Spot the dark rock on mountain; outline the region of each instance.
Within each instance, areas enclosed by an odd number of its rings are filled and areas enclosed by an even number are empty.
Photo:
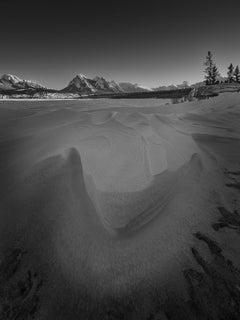
[[[23,90],[30,89],[34,90],[39,89],[48,89],[34,81],[29,80],[25,80],[21,79],[16,76],[9,74],[4,74],[0,79],[0,91],[17,90]]]

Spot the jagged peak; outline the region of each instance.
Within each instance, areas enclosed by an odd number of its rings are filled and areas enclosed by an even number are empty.
[[[3,74],[0,78],[2,85],[10,86],[14,86],[14,88],[21,86],[22,89],[24,85],[25,86],[40,88],[46,88],[46,87],[39,84],[38,83],[38,82],[32,80],[28,80],[22,79],[14,75],[10,74]]]
[[[3,74],[1,78],[1,80],[10,81],[18,82],[22,82],[23,80],[16,76],[11,74]]]
[[[74,77],[77,78],[84,79],[82,78],[87,79],[86,75],[82,74],[78,74]]]

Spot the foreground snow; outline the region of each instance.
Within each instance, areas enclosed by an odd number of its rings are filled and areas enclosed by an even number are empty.
[[[197,318],[192,307],[188,309],[187,302],[190,298],[185,279],[193,276],[189,270],[200,270],[206,259],[215,271],[217,263],[221,260],[221,279],[227,276],[223,259],[212,261],[212,257],[205,246],[197,241],[206,241],[212,250],[214,241],[220,244],[227,256],[236,266],[240,262],[239,239],[232,229],[218,232],[212,226],[220,216],[217,207],[226,207],[229,211],[240,210],[240,199],[237,187],[238,176],[233,174],[240,171],[240,94],[233,93],[202,101],[172,105],[161,105],[159,100],[105,100],[0,102],[0,115],[5,120],[0,130],[0,146],[3,155],[0,160],[1,178],[4,182],[0,189],[2,213],[1,224],[5,227],[0,240],[3,251],[14,243],[31,253],[28,263],[47,275],[43,293],[43,302],[40,306],[39,318],[49,315],[56,319],[74,319],[80,316],[87,319],[91,314],[96,319],[104,319],[108,313],[119,310],[135,319],[145,319],[156,309],[160,319],[166,319],[168,298],[174,293],[173,306],[179,301],[185,306],[190,319]],[[208,312],[207,303],[200,303],[208,295],[200,294],[199,302],[203,312]],[[196,248],[205,259],[201,260],[192,248]],[[211,298],[213,289],[203,286]],[[194,273],[193,290],[198,278]],[[201,282],[196,290],[203,287]],[[206,268],[209,279],[211,273]]]

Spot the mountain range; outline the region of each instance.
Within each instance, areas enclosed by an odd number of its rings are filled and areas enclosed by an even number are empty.
[[[109,81],[102,77],[98,76],[92,79],[89,78],[82,74],[79,74],[74,77],[64,89],[58,90],[50,89],[34,81],[21,79],[14,75],[8,74],[4,74],[0,79],[0,92],[9,93],[13,92],[17,93],[24,92],[35,92],[39,91],[44,92],[44,91],[49,92],[49,91],[54,92],[74,94],[95,94],[108,93],[141,92],[151,91],[151,89],[147,89],[135,84],[128,82],[122,82],[118,83],[114,81]]]
[[[81,93],[91,93],[110,92],[123,92],[123,91],[120,85],[114,81],[107,81],[105,78],[97,76],[95,78],[91,79],[82,74],[78,74],[80,75],[75,76],[73,80],[70,81],[67,87],[61,90],[62,92]]]
[[[47,89],[46,87],[41,85],[34,81],[28,80],[24,80],[14,75],[8,74],[4,74],[0,79],[0,91],[23,90],[30,89],[34,90],[41,89]]]

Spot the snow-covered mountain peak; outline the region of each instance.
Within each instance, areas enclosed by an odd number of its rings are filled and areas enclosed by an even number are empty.
[[[4,74],[3,76],[2,74],[1,80],[8,81],[12,83],[16,83],[24,81],[18,77],[14,75],[8,74]]]
[[[75,78],[83,79],[87,79],[86,75],[82,74],[77,74]]]
[[[0,77],[0,89],[3,90],[10,90],[29,89],[45,89],[47,88],[43,86],[34,81],[30,80],[25,80],[18,77],[14,75],[10,74],[5,74]]]
[[[78,74],[76,77],[71,80],[67,87],[62,90],[63,92],[80,93],[110,93],[131,92],[135,92],[150,91],[145,88],[143,88],[135,84],[129,83],[118,83],[114,81],[109,81],[105,79],[106,78],[100,76],[96,76],[92,79],[89,78],[82,74]]]

